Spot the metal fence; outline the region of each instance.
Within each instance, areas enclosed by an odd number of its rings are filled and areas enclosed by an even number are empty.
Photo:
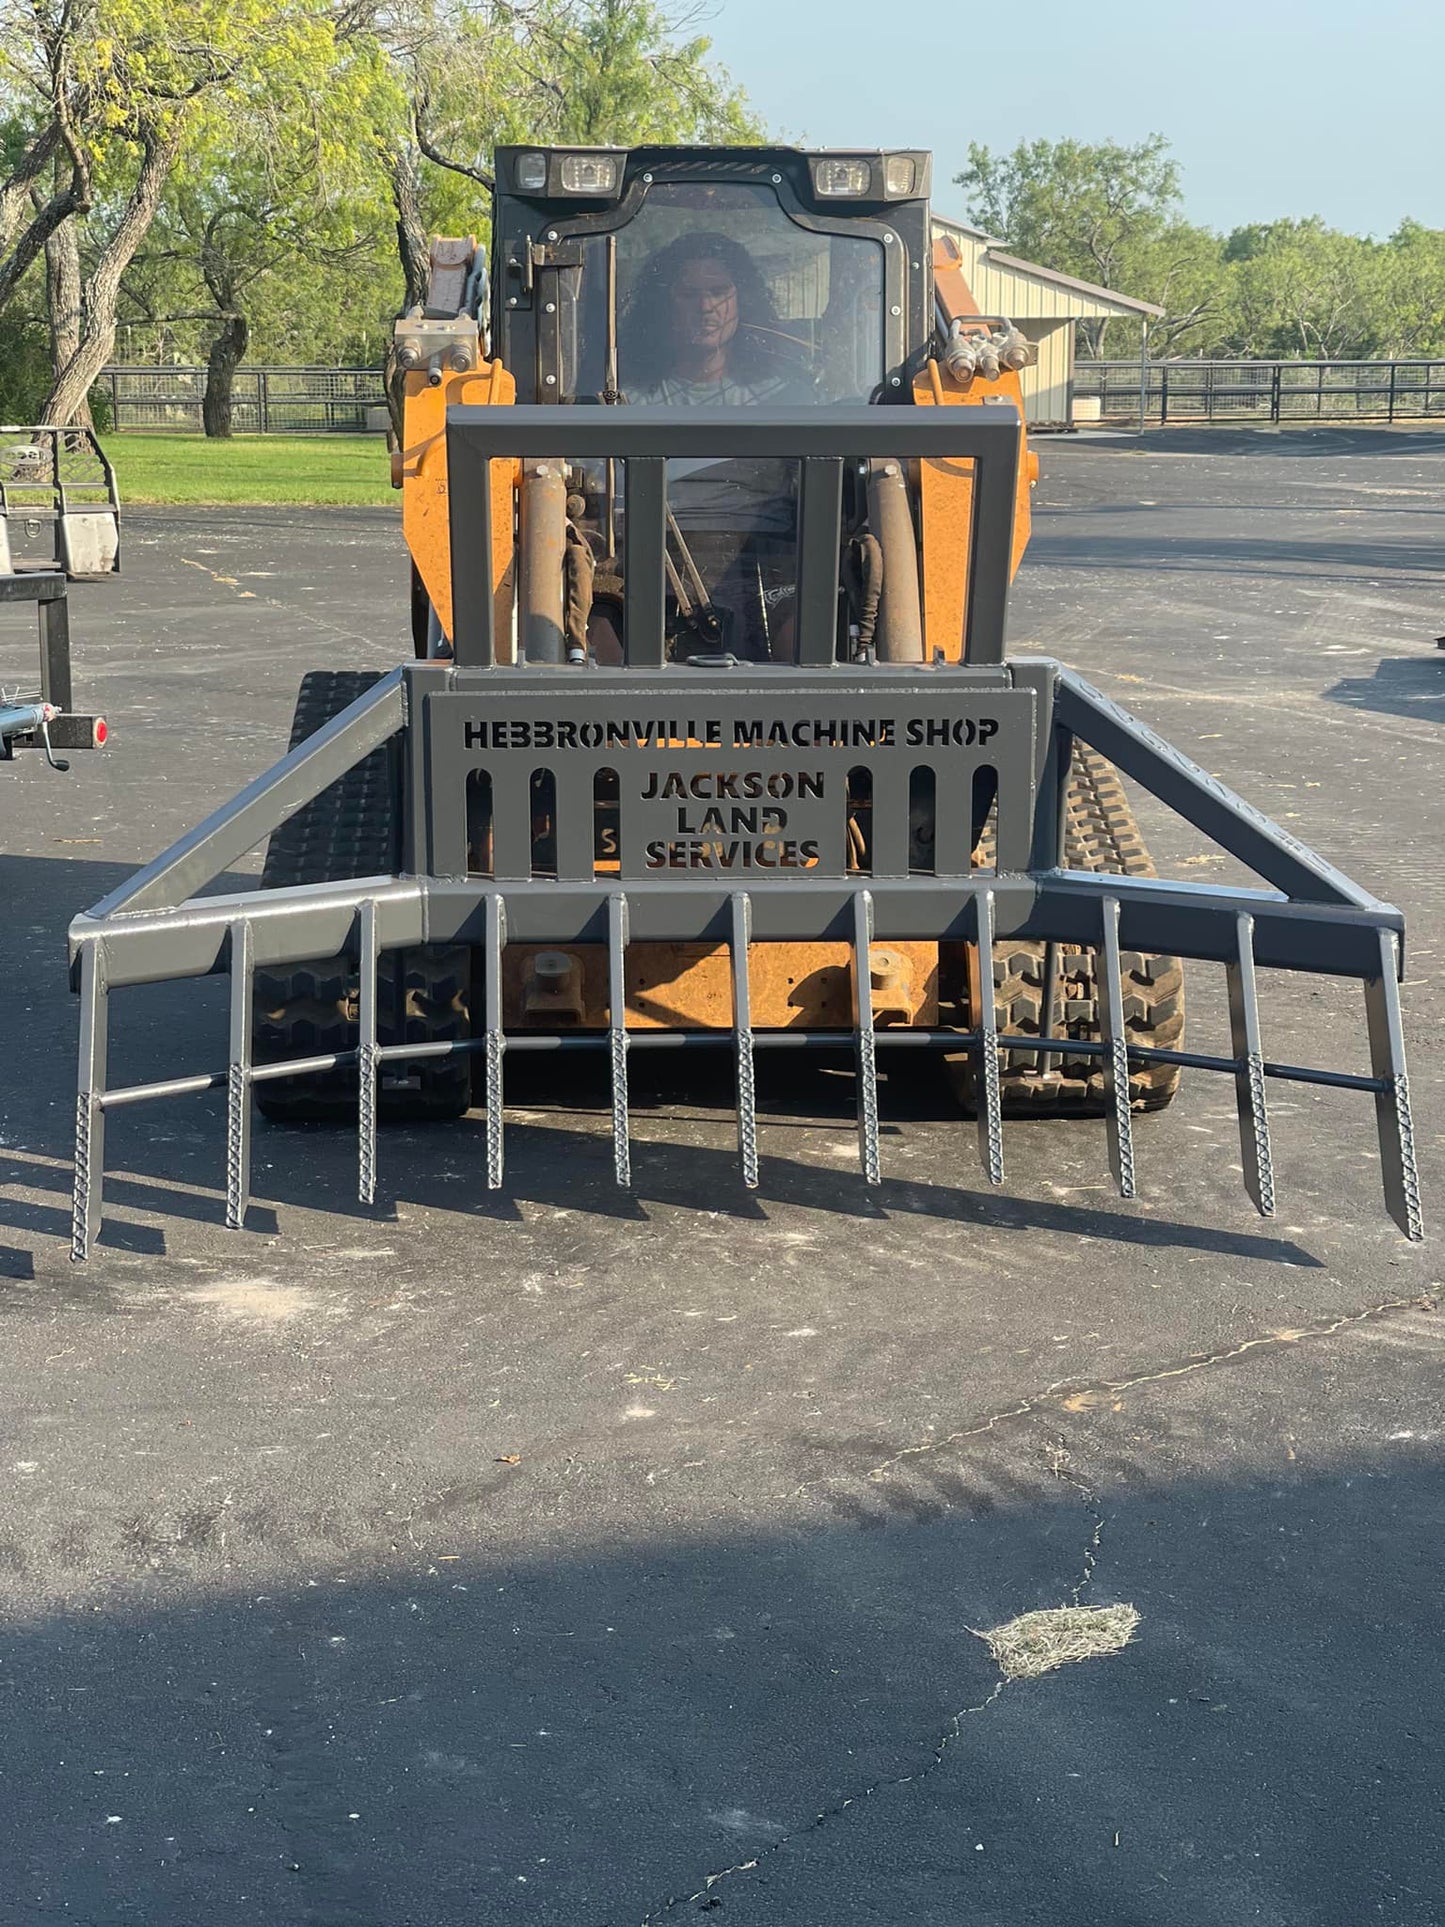
[[[367,410],[386,406],[381,369],[242,366],[236,370],[233,383],[232,421],[236,433],[354,433],[368,430]],[[207,372],[204,367],[113,366],[104,370],[96,386],[109,393],[113,426],[120,430],[199,432],[203,428],[202,407]]]
[[[1274,422],[1420,419],[1445,417],[1445,360],[1355,361],[1180,360],[1149,363],[1146,372],[1138,361],[1077,361],[1075,369],[1074,400],[1098,398],[1101,419],[1138,422],[1142,409],[1145,421],[1154,424],[1256,420]]]

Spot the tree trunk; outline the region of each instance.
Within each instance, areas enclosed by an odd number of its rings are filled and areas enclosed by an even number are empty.
[[[396,148],[391,155],[391,187],[396,216],[396,233],[405,286],[404,305],[408,309],[425,302],[429,276],[429,238],[421,210],[422,188],[420,154],[414,145],[407,143]]]
[[[180,148],[184,130],[184,119],[177,113],[162,127],[149,127],[143,136],[144,152],[135,183],[119,221],[104,249],[84,290],[80,340],[58,376],[39,416],[43,425],[69,425],[85,403],[91,387],[112,355],[116,329],[116,310],[122,276],[153,221],[170,172]]]
[[[53,376],[57,378],[79,347],[81,336],[81,269],[79,247],[74,217],[63,222],[47,240],[45,248],[47,304],[50,327]],[[76,426],[93,427],[88,399],[81,402],[72,418]]]
[[[12,173],[0,186],[0,253],[6,253],[20,232],[27,205],[31,203],[32,191],[61,144],[59,123],[52,119],[26,149]]]
[[[249,335],[249,325],[245,315],[233,311],[224,317],[210,348],[202,409],[204,432],[208,438],[229,439],[232,434],[232,395],[234,374],[246,351]]]

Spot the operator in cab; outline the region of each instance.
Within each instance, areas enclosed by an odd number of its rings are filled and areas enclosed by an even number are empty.
[[[632,404],[712,407],[804,405],[814,398],[803,345],[785,333],[764,278],[745,247],[726,235],[706,231],[681,235],[654,252],[637,272],[618,331],[624,394]],[[792,654],[796,529],[796,464],[780,461],[672,462],[668,464],[669,498],[679,529],[701,564],[715,608],[726,618],[726,651],[743,659],[789,658]]]
[[[802,364],[803,345],[785,334],[762,275],[745,248],[725,235],[703,232],[679,237],[653,254],[636,276],[620,331],[628,398],[639,403],[682,405],[788,405],[810,402],[812,385]]]

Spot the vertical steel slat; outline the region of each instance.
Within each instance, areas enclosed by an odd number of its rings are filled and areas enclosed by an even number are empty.
[[[972,767],[942,758],[932,763],[935,780],[934,827],[934,873],[938,876],[962,876],[971,873],[975,843],[972,820]]]
[[[529,770],[517,766],[514,759],[508,763],[499,762],[492,767],[493,795],[491,818],[492,848],[492,873],[496,878],[511,881],[531,880],[533,857],[532,831],[533,821],[533,802]]]
[[[909,770],[903,759],[892,757],[872,763],[871,872],[875,877],[906,877],[909,873],[911,803]]]
[[[625,590],[624,629],[625,662],[632,667],[654,668],[663,666],[665,655],[666,466],[664,458],[632,456],[624,461],[626,508],[624,543]]]
[[[102,1226],[105,1121],[103,1109],[108,1059],[108,990],[106,957],[103,943],[97,939],[83,944],[81,955],[81,1001],[71,1257],[76,1261],[86,1260]]]
[[[367,897],[359,907],[358,1076],[358,1192],[360,1203],[371,1205],[375,1201],[379,1063],[377,1007],[378,987],[377,982],[378,944],[376,900]]]
[[[871,946],[873,930],[873,901],[870,891],[858,891],[853,898],[853,918],[855,1047],[858,1088],[857,1103],[861,1169],[866,1183],[874,1185],[881,1183],[875,1037],[871,996]]]
[[[1276,1206],[1253,946],[1253,917],[1243,913],[1236,921],[1236,961],[1226,966],[1232,1049],[1236,1063],[1235,1084],[1245,1188],[1261,1216],[1274,1216]]]
[[[557,778],[555,796],[555,839],[557,876],[560,882],[593,882],[595,874],[596,831],[593,780],[586,775],[580,784],[565,782],[566,769],[558,770],[554,762],[554,774]]]
[[[626,948],[628,940],[628,908],[626,896],[619,891],[608,898],[608,981],[613,1150],[616,1182],[624,1188],[631,1185],[628,1077],[628,1039],[626,1027]]]
[[[1006,620],[1012,556],[1017,478],[1017,446],[1006,456],[992,454],[975,460],[974,504],[965,637],[965,661],[970,664],[996,664],[1004,661],[1006,649]]]
[[[801,461],[798,537],[798,662],[809,665],[828,665],[836,661],[841,530],[843,464],[841,458],[809,457]]]
[[[229,926],[229,1048],[227,1094],[226,1228],[241,1230],[250,1199],[251,1157],[251,1082],[253,1019],[254,934],[250,922],[240,917]]]
[[[755,1189],[759,1181],[754,1057],[751,1015],[749,942],[751,930],[751,904],[746,893],[734,893],[729,901],[731,914],[729,943],[732,981],[738,1103],[738,1137],[744,1187]]]
[[[1387,1086],[1376,1094],[1375,1103],[1384,1193],[1390,1216],[1411,1241],[1420,1241],[1424,1234],[1398,987],[1398,941],[1394,931],[1380,930],[1380,974],[1365,981],[1365,996],[1372,1074]]]
[[[1002,1103],[993,970],[994,930],[994,892],[984,889],[975,895],[976,928],[974,956],[980,1097],[976,1110],[980,1155],[983,1170],[991,1186],[1003,1183]]]
[[[499,894],[491,893],[486,896],[484,954],[485,979],[484,994],[484,1065],[487,1189],[496,1190],[502,1188],[504,1164],[503,1143],[503,1059],[504,1053],[502,960],[506,937],[505,901]]]
[[[494,667],[496,660],[492,558],[491,471],[489,459],[478,450],[476,434],[465,428],[450,427],[446,430],[453,659],[458,666]]]
[[[1106,897],[1101,900],[1102,940],[1097,958],[1103,981],[1098,1002],[1102,1039],[1108,1047],[1103,1059],[1110,1165],[1121,1197],[1130,1198],[1136,1196],[1126,1025],[1124,1016],[1119,938],[1120,905],[1116,898]]]

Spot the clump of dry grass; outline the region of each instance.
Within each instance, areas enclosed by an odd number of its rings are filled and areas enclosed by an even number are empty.
[[[1002,1673],[1009,1679],[1034,1678],[1072,1662],[1116,1652],[1130,1642],[1141,1617],[1132,1605],[1119,1604],[1105,1607],[1066,1606],[1029,1612],[978,1636],[987,1643]]]

